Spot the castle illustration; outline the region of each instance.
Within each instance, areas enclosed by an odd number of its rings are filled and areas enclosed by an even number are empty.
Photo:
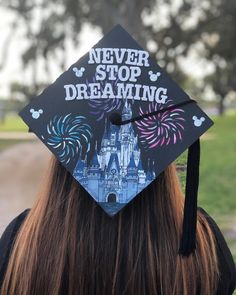
[[[100,151],[98,153],[97,147],[90,163],[87,163],[87,159],[83,160],[79,159],[72,174],[94,198],[98,203],[127,203],[151,182],[156,177],[151,168],[147,171],[144,171],[140,155],[140,150],[138,146],[137,134],[136,137],[131,123],[125,124],[120,126],[114,125],[110,122],[106,122],[105,130],[102,138]],[[131,106],[126,102],[122,111],[122,120],[128,120],[132,118],[132,113]]]

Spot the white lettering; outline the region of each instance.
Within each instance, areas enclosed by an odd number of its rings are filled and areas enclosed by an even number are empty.
[[[130,66],[130,76],[129,81],[132,82],[136,82],[137,80],[137,76],[138,78],[141,74],[141,70],[140,67],[138,67]]]
[[[86,99],[88,98],[87,89],[87,85],[85,84],[76,84],[77,92],[77,98],[75,99],[79,100],[82,99]]]
[[[101,98],[106,98],[104,99],[109,98],[113,98],[111,99],[115,98],[114,92],[112,91],[114,91],[111,84],[110,83],[106,83],[108,84],[105,84],[105,86],[103,90],[103,94],[102,94]]]
[[[100,63],[107,64],[121,64],[123,63],[128,65],[139,66],[143,66],[147,67],[150,66],[148,60],[149,55],[147,51],[134,49],[118,48],[92,48],[89,52],[89,57],[88,64],[95,64],[93,63],[100,64]]]
[[[158,88],[156,92],[155,97],[156,102],[160,103],[165,104],[166,100],[169,97],[165,94],[167,94],[167,88],[159,87],[161,88]]]
[[[67,84],[69,85],[64,85],[64,87],[66,94],[65,100],[74,100],[76,97],[76,87],[72,84]]]
[[[103,65],[98,65],[96,69],[96,80],[99,81],[104,80],[106,78],[105,67],[107,66]]]
[[[101,48],[92,48],[91,50],[90,48],[89,54],[89,58],[88,63],[91,64],[97,63],[97,64],[101,62]]]
[[[121,83],[117,83],[117,93],[116,97],[120,99],[127,98],[127,99],[131,99],[133,98],[132,95],[133,84],[126,83],[128,84]]]

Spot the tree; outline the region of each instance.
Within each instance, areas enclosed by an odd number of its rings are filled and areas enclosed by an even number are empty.
[[[219,102],[218,107],[219,113],[221,116],[224,112],[224,101],[227,95],[231,92],[236,92],[236,83],[235,79],[236,71],[236,56],[232,46],[236,43],[236,36],[235,32],[236,22],[236,2],[233,0],[228,0],[226,1],[222,0],[220,1],[216,1],[217,5],[215,5],[214,13],[215,19],[205,28],[205,32],[201,36],[205,46],[205,54],[208,60],[212,60],[215,66],[215,72],[211,75],[206,78],[206,82],[210,84],[215,92],[217,96]]]
[[[79,38],[83,23],[87,22],[95,26],[100,27],[103,33],[109,31],[115,24],[120,23],[128,30],[143,47],[148,48],[153,57],[157,59],[159,64],[164,67],[178,83],[183,84],[187,78],[181,66],[180,57],[187,57],[188,53],[200,43],[205,46],[200,55],[215,65],[215,76],[206,77],[205,83],[210,85],[220,99],[219,108],[221,114],[223,110],[223,101],[229,91],[236,90],[232,77],[235,73],[235,57],[230,44],[234,44],[236,38],[234,33],[236,9],[236,4],[234,0],[184,0],[180,1],[172,0],[100,0],[92,0],[61,0],[56,4],[49,0],[2,0],[4,6],[15,12],[17,21],[23,21],[25,28],[25,34],[29,41],[29,45],[22,57],[24,67],[31,66],[33,70],[35,89],[37,90],[38,79],[37,74],[37,60],[43,58],[45,66],[45,72],[49,74],[48,61],[60,49],[61,55],[57,57],[62,69],[65,69],[66,42],[69,38],[78,46]]]

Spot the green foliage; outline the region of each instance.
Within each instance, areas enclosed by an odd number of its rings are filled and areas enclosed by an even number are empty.
[[[1,5],[15,13],[15,18],[13,22],[6,42],[3,46],[4,50],[3,62],[7,53],[7,46],[16,27],[20,24],[24,24],[25,37],[28,43],[22,55],[24,70],[30,66],[33,74],[33,85],[17,87],[17,91],[22,93],[29,99],[41,89],[37,74],[38,60],[44,61],[44,69],[45,75],[50,75],[48,59],[56,55],[56,63],[60,65],[63,71],[66,67],[65,61],[68,53],[66,43],[68,39],[78,46],[80,34],[84,23],[88,23],[95,27],[99,27],[103,33],[108,32],[115,24],[120,23],[130,32],[141,45],[149,50],[151,54],[166,71],[170,73],[175,80],[183,85],[187,78],[179,62],[181,56],[185,58],[195,48],[195,53],[199,54],[199,59],[205,59],[214,65],[215,72],[206,78],[205,83],[211,86],[219,102],[219,112],[223,114],[224,108],[223,102],[228,93],[235,90],[235,79],[236,59],[232,45],[235,44],[236,8],[235,0],[226,1],[222,0],[217,1],[213,0],[200,1],[194,0],[179,1],[171,0],[145,0],[133,1],[119,0],[105,0],[101,1],[87,0],[70,1],[63,0],[57,3],[50,0],[46,1],[2,0]],[[206,85],[196,85],[194,92],[202,93]],[[35,26],[35,15],[37,15],[37,26]]]
[[[231,114],[233,115],[213,118],[215,123],[208,131],[204,140],[202,140],[202,149],[200,175],[200,186],[199,190],[200,200],[200,204],[204,207],[211,213],[217,215],[221,214],[225,215],[229,214],[236,215],[235,189],[236,171],[236,134],[235,130],[236,120],[236,114]]]
[[[7,115],[5,120],[2,124],[0,121],[0,132],[9,132],[7,131],[21,132],[28,131],[28,127],[23,121],[20,117],[13,114],[8,114],[10,115]]]
[[[201,155],[200,174],[199,197],[198,205],[206,210],[215,220],[223,232],[236,262],[236,234],[232,232],[232,219],[236,214],[235,190],[236,170],[236,134],[235,130],[236,122],[236,112],[232,112],[226,116],[218,117],[212,117],[215,124],[201,137]],[[21,119],[22,118],[11,115],[7,117],[6,124],[4,125],[0,124],[0,131],[26,131],[27,127]],[[186,173],[185,169],[187,160],[187,151],[184,151],[176,161],[177,167],[179,167],[178,173],[180,178],[183,190],[184,190]],[[0,140],[0,152],[5,149],[15,144],[25,141],[26,140],[20,140],[11,139],[7,140]]]
[[[217,223],[220,229],[222,230],[236,262],[236,233],[233,229],[233,225],[236,221],[236,204],[235,195],[236,173],[236,134],[235,130],[236,122],[236,113],[234,112],[229,115],[221,117],[213,117],[214,124],[201,138],[201,152],[200,175],[198,206],[203,207],[213,218]],[[176,161],[176,165],[184,165],[187,160],[187,152],[184,152]],[[184,171],[179,171],[179,175],[183,190],[185,186],[186,172]]]
[[[236,120],[236,113],[226,116],[213,118],[214,124],[201,138],[201,149],[200,172],[199,197],[199,205],[203,207],[211,214],[215,216],[227,215],[236,216],[235,187],[234,185],[236,178],[236,134],[235,130]],[[177,167],[186,164],[187,160],[187,150],[176,161]],[[179,175],[183,188],[185,184],[186,171],[180,171]]]
[[[46,86],[47,88],[47,84],[43,83],[37,83],[37,85],[31,84],[33,85],[27,85],[29,84],[16,82],[13,81],[10,86],[11,99],[11,101],[13,97],[15,101],[21,99],[23,102],[25,98],[26,101],[30,101],[35,95],[37,93],[41,90],[43,90]],[[21,106],[19,110],[21,110],[23,106]]]

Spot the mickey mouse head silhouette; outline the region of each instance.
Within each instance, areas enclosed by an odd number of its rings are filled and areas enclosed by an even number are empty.
[[[205,121],[205,119],[206,118],[202,117],[198,119],[197,116],[193,116],[192,118],[194,121],[194,125],[197,127],[199,127],[203,124],[201,123]]]
[[[32,114],[32,118],[37,119],[39,118],[42,113],[43,115],[43,111],[44,110],[40,109],[37,111],[33,109],[30,109],[30,113]]]
[[[80,69],[76,67],[72,67],[74,68],[72,69],[75,73],[75,76],[78,77],[82,77],[85,70],[84,66],[83,68],[82,66]]]
[[[150,71],[148,72],[150,80],[154,82],[157,81],[158,77],[160,77],[161,73],[159,72],[155,73],[157,74],[153,73],[153,71]]]

